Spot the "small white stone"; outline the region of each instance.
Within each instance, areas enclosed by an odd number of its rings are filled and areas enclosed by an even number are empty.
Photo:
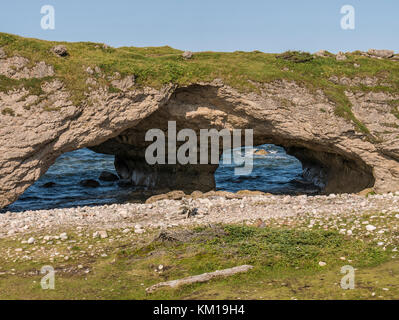
[[[36,240],[32,237],[28,239],[27,243],[29,244],[33,244],[35,241]]]
[[[67,233],[61,233],[59,237],[61,240],[67,240],[68,238],[68,237]]]
[[[371,225],[367,225],[366,228],[367,231],[373,231],[377,228],[375,226]]]
[[[327,263],[322,261],[320,261],[319,264],[319,266],[323,267],[327,265]]]

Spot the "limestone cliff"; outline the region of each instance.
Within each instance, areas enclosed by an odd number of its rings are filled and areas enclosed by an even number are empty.
[[[213,174],[217,167],[213,165],[173,166],[148,166],[144,159],[144,150],[149,143],[144,141],[145,132],[152,128],[167,129],[167,121],[176,121],[178,129],[189,128],[198,131],[203,128],[254,129],[254,145],[271,143],[283,146],[288,152],[302,161],[305,174],[309,179],[321,182],[325,193],[356,192],[372,186],[378,192],[399,191],[399,62],[395,60],[370,57],[357,53],[347,54],[347,61],[337,61],[333,56],[317,57],[300,62],[261,53],[199,53],[184,59],[180,51],[169,48],[125,48],[115,49],[99,44],[65,44],[68,53],[60,56],[51,51],[55,43],[0,34],[0,207],[4,207],[15,200],[51,166],[60,154],[81,148],[88,147],[98,152],[116,155],[116,168],[121,177],[135,182],[161,188],[205,191],[214,188]]]

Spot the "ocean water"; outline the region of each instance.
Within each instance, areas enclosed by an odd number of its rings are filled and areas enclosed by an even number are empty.
[[[108,182],[100,181],[100,188],[88,188],[80,185],[80,180],[91,179],[97,180],[103,170],[116,173],[114,167],[114,156],[99,154],[87,149],[81,149],[62,155],[36,183],[27,189],[23,195],[15,202],[1,211],[20,211],[70,207],[117,203],[122,203],[133,200],[132,193],[137,190],[132,187],[120,187],[117,182]],[[234,192],[241,190],[258,190],[278,194],[288,194],[317,193],[317,188],[305,182],[301,176],[302,168],[300,162],[295,158],[286,154],[283,148],[272,145],[265,145],[255,148],[242,149],[242,154],[248,157],[256,150],[263,149],[267,151],[268,155],[253,155],[253,172],[247,176],[234,176],[234,168],[239,164],[223,164],[223,159],[231,157],[233,152],[238,152],[241,150],[233,150],[222,155],[221,164],[215,174],[217,190],[224,190]],[[42,186],[50,182],[56,183],[53,187],[47,188]]]

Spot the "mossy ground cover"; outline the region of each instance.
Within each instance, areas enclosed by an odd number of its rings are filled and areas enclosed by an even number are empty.
[[[399,293],[399,265],[390,250],[384,250],[366,239],[357,239],[343,235],[336,231],[328,231],[317,228],[312,229],[269,226],[262,228],[244,225],[214,225],[210,226],[171,229],[167,231],[168,237],[159,237],[159,232],[152,231],[142,235],[115,230],[110,232],[107,239],[93,239],[90,234],[78,234],[76,230],[68,230],[69,240],[40,244],[40,234],[34,235],[38,241],[35,245],[21,245],[20,239],[0,239],[0,299],[7,299],[396,299]],[[223,279],[216,279],[206,283],[184,286],[177,289],[163,289],[149,295],[144,289],[156,283],[236,266],[249,263],[255,267],[252,271]],[[55,290],[42,290],[40,284],[40,270],[43,265],[51,265],[56,269]],[[345,264],[355,267],[355,290],[344,290],[340,287],[341,269]],[[12,253],[22,247],[24,252],[16,260]],[[319,261],[327,262],[325,267],[320,266]],[[24,255],[29,255],[32,260],[24,260]],[[163,271],[158,270],[159,265],[163,265]],[[11,254],[11,259],[4,259]]]
[[[399,63],[396,61],[372,59],[363,56],[358,52],[347,54],[348,59],[344,61],[336,61],[332,55],[325,58],[312,56],[306,53],[289,52],[282,55],[264,53],[259,51],[247,52],[196,52],[192,59],[186,60],[182,58],[182,51],[168,47],[125,47],[115,48],[105,47],[101,44],[86,42],[73,43],[55,42],[24,38],[10,34],[0,33],[0,45],[8,55],[20,55],[29,59],[33,63],[43,61],[55,67],[55,76],[63,81],[72,93],[74,102],[79,105],[84,99],[84,94],[88,89],[86,82],[88,75],[85,71],[88,67],[98,66],[108,77],[118,71],[122,76],[135,74],[138,86],[149,86],[158,88],[166,84],[188,85],[192,83],[212,81],[216,78],[222,79],[227,84],[241,91],[257,91],[258,89],[254,83],[263,83],[281,79],[292,80],[313,90],[322,89],[330,100],[336,104],[336,114],[354,122],[359,131],[369,134],[368,129],[353,116],[350,103],[344,94],[345,86],[335,84],[328,80],[331,76],[362,77],[378,77],[384,84],[377,89],[397,93],[399,88]],[[0,77],[0,90],[5,91],[18,85],[31,86],[31,90],[39,90],[41,82],[28,84],[26,80],[16,81]],[[57,44],[63,44],[68,48],[69,56],[61,58],[56,56],[49,50]],[[361,66],[356,68],[355,63]]]

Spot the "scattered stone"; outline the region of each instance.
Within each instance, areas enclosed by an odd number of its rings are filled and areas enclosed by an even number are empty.
[[[265,228],[266,226],[265,222],[261,219],[257,219],[255,223],[255,226],[259,228]]]
[[[347,59],[346,55],[342,52],[340,50],[336,56],[336,60],[339,61],[343,61],[347,60]]]
[[[142,226],[143,225],[137,224],[136,224],[134,228],[134,232],[138,234],[141,234],[145,232],[145,231]]]
[[[360,68],[360,65],[356,63],[354,63],[354,67],[356,68]]]
[[[177,191],[172,191],[167,193],[166,195],[168,199],[175,200],[179,200],[183,198],[184,196],[185,198],[185,194],[184,192],[180,190],[175,190]]]
[[[327,265],[327,263],[322,261],[320,261],[319,264],[320,267],[323,267]]]
[[[35,243],[35,238],[31,237],[27,240],[28,245],[29,244],[31,244]]]
[[[236,193],[236,194],[240,196],[259,196],[264,195],[266,194],[261,191],[244,190],[241,190]]]
[[[94,232],[92,237],[94,238],[98,238],[99,237],[103,239],[107,238],[108,236],[107,231],[105,230],[100,230],[102,231],[98,231]]]
[[[390,58],[394,56],[394,51],[390,50],[385,50],[369,49],[367,53],[372,56],[374,57],[385,58]]]
[[[373,231],[377,228],[374,226],[369,224],[369,225],[366,226],[366,230],[369,231]]]
[[[145,203],[148,204],[154,203],[161,200],[168,199],[167,195],[165,194],[159,194],[161,195],[157,195],[151,196],[151,197],[147,199]]]
[[[45,183],[41,186],[44,188],[51,188],[57,185],[55,184],[57,183],[52,182],[48,182],[46,183]]]
[[[94,70],[90,67],[87,67],[86,71],[88,74],[93,75],[94,74]]]
[[[68,237],[67,233],[61,233],[59,237],[61,240],[67,240],[68,238]]]
[[[68,51],[66,47],[63,45],[58,45],[54,47],[51,50],[53,53],[60,57],[66,57],[68,55]]]
[[[107,171],[102,171],[99,177],[99,180],[104,181],[111,182],[120,180],[119,179],[119,177],[111,172]]]
[[[266,150],[262,149],[258,150],[257,150],[253,153],[256,155],[263,156],[268,154],[268,152]]]
[[[201,198],[204,194],[204,193],[200,191],[193,191],[190,196],[192,196],[190,197],[194,199]]]
[[[321,57],[326,58],[324,57],[328,57],[331,55],[325,50],[320,50],[316,52],[315,51],[314,56]]]
[[[84,187],[92,188],[96,188],[100,186],[100,183],[98,181],[91,179],[88,179],[80,181],[80,185]]]
[[[193,53],[190,51],[185,51],[182,55],[182,57],[186,60],[191,59],[193,57]]]

